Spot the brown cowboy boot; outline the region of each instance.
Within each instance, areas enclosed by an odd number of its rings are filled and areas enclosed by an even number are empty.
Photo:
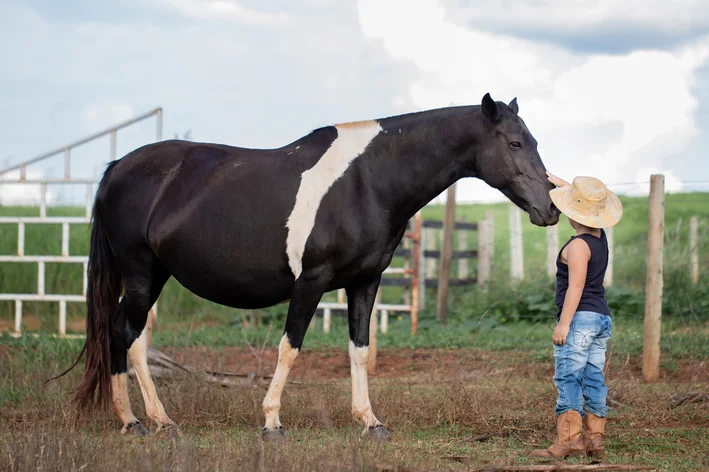
[[[580,456],[585,455],[585,446],[582,434],[582,419],[580,414],[576,411],[572,410],[559,415],[557,419],[557,439],[548,449],[536,449],[533,454],[539,457],[551,457],[559,459],[567,457]]]
[[[598,459],[605,459],[606,455],[603,441],[606,418],[601,418],[591,413],[586,412],[585,420],[585,424],[587,432],[587,438],[585,448],[588,456]]]

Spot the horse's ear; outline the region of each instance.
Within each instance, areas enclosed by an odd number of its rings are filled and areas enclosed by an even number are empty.
[[[481,107],[482,107],[482,111],[485,117],[492,122],[498,122],[500,119],[500,114],[499,109],[497,104],[491,97],[489,93],[486,93],[482,100]]]
[[[508,107],[509,106],[515,114],[518,114],[519,110],[519,108],[517,103],[517,99],[516,97],[509,103]]]

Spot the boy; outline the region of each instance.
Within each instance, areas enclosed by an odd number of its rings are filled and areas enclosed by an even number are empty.
[[[559,188],[550,191],[551,199],[560,211],[567,216],[576,233],[562,248],[557,259],[556,301],[558,323],[553,334],[555,365],[554,380],[558,393],[555,411],[557,418],[557,439],[549,448],[534,450],[534,456],[559,458],[586,455],[601,459],[605,457],[603,438],[606,419],[609,409],[606,405],[607,389],[604,378],[604,369],[606,344],[612,333],[611,315],[606,301],[603,283],[608,261],[608,245],[604,229],[616,225],[622,216],[622,206],[617,196],[608,190],[600,180],[590,177],[577,177],[571,184],[547,172],[549,181]],[[586,441],[584,439],[582,422],[586,427]]]

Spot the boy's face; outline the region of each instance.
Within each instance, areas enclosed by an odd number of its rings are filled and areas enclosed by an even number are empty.
[[[570,225],[573,229],[577,231],[582,228],[582,225],[579,223],[572,219],[567,217]]]

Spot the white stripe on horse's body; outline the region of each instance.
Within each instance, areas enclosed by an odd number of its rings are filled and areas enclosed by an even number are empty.
[[[370,142],[383,130],[377,121],[364,121],[360,122],[335,125],[338,135],[327,150],[313,167],[303,173],[292,211],[287,221],[288,234],[286,242],[286,249],[290,267],[296,279],[300,276],[302,269],[302,260],[306,242],[314,226],[316,215],[322,200],[331,186],[343,175],[355,158],[362,154]]]

